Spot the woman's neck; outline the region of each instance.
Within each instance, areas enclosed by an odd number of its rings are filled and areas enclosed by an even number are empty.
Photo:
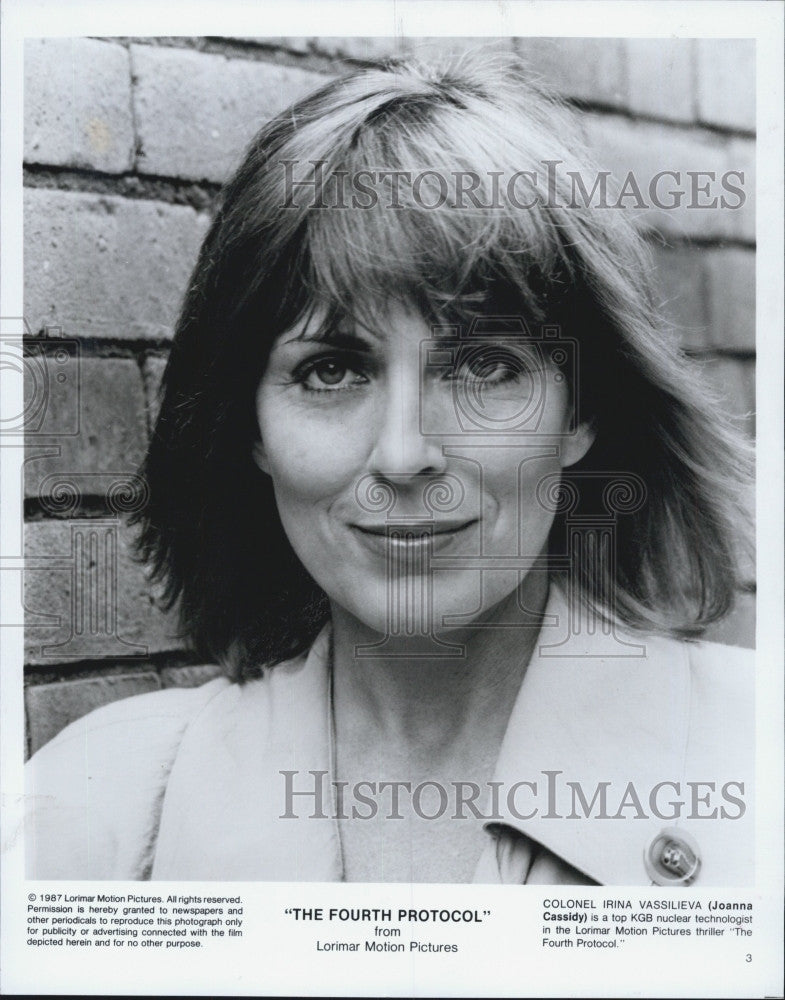
[[[532,572],[525,579],[522,593],[514,591],[482,619],[483,626],[508,620],[512,611],[520,626],[472,628],[444,633],[440,638],[463,647],[465,656],[424,657],[401,646],[380,656],[364,656],[357,648],[378,643],[381,637],[338,606],[333,607],[334,707],[340,757],[369,754],[389,768],[438,771],[465,758],[467,766],[493,767],[509,719],[509,715],[536,642],[548,592],[548,581],[546,573]],[[522,615],[521,606],[531,609]]]

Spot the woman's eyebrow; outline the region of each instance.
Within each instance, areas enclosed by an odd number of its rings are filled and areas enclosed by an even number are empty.
[[[305,332],[282,343],[281,347],[294,343],[312,343],[325,344],[347,350],[366,352],[372,349],[370,341],[352,332],[328,328],[309,332]]]

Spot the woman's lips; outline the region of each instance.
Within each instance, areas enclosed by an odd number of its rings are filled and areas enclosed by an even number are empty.
[[[351,524],[350,528],[366,547],[377,553],[384,555],[390,553],[430,549],[430,551],[440,550],[467,535],[470,529],[478,524],[478,518],[464,521],[420,522],[412,521],[391,522],[380,525]]]

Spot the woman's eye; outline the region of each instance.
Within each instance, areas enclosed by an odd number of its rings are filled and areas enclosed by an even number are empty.
[[[334,357],[322,357],[303,366],[297,374],[297,380],[307,389],[311,391],[333,391],[345,389],[364,384],[367,380],[363,374],[350,366],[347,361]]]
[[[508,350],[489,349],[467,353],[459,359],[450,376],[451,380],[458,379],[492,385],[515,381],[530,370],[523,359]]]

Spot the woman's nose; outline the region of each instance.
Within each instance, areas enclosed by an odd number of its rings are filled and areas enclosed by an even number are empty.
[[[444,472],[446,462],[440,437],[423,433],[421,415],[424,402],[419,370],[389,372],[384,392],[379,401],[370,471],[379,476],[394,476],[398,478],[426,474],[438,474]]]

